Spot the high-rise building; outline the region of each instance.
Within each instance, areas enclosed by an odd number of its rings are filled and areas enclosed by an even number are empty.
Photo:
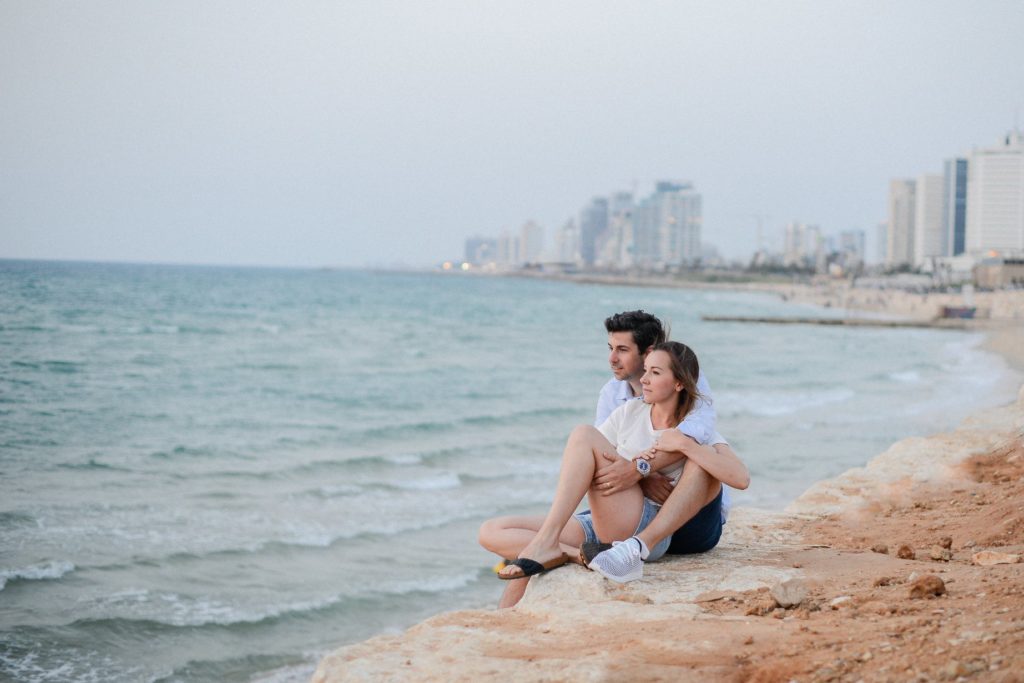
[[[569,219],[558,231],[556,237],[556,257],[559,262],[566,263],[576,263],[580,261],[579,237],[579,231],[573,220]]]
[[[519,237],[505,229],[499,235],[497,239],[496,261],[501,264],[506,265],[517,265],[521,263]]]
[[[923,174],[916,179],[915,192],[914,229],[913,247],[914,251],[913,264],[919,266],[928,262],[933,258],[944,256],[943,243],[943,202],[944,176],[936,174]]]
[[[875,253],[877,262],[884,263],[888,261],[888,223],[885,221],[877,223],[875,235],[876,236]]]
[[[1020,131],[1014,129],[998,145],[972,150],[969,159],[967,173],[966,251],[973,253],[996,251],[1005,254],[1016,254],[1024,252],[1024,140]]]
[[[580,211],[580,254],[585,265],[592,265],[595,260],[597,245],[608,226],[608,200],[603,197],[596,197]]]
[[[916,203],[915,198],[916,182],[911,179],[895,179],[890,182],[890,186],[888,206],[888,221],[886,263],[892,266],[896,266],[911,263],[914,257],[914,244],[915,228],[914,223]]]
[[[534,221],[529,220],[520,228],[519,245],[520,249],[519,260],[525,263],[535,263],[539,261],[544,247],[544,228]]]
[[[943,210],[943,256],[956,256],[965,252],[967,178],[968,166],[967,159],[961,158],[955,158],[944,161]]]
[[[863,230],[847,230],[839,233],[838,250],[842,259],[843,265],[848,269],[853,268],[865,262],[866,252],[866,237]]]
[[[657,183],[654,193],[637,204],[633,212],[633,257],[636,264],[645,267],[680,266],[693,264],[699,261],[701,253],[702,197],[690,183],[678,183],[663,181]]]
[[[788,224],[785,229],[783,255],[783,265],[812,269],[818,271],[824,268],[825,257],[824,240],[819,226],[794,221]]]
[[[475,236],[465,240],[464,255],[464,261],[474,265],[481,265],[495,261],[497,253],[497,241],[493,238]]]

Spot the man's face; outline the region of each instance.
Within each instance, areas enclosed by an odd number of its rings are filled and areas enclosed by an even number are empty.
[[[617,380],[637,380],[643,373],[643,358],[634,340],[631,332],[611,332],[608,339],[609,353],[609,364]]]

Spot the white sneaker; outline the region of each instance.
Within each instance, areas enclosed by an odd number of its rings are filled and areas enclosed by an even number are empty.
[[[637,538],[630,538],[625,541],[612,543],[612,548],[598,554],[591,560],[589,567],[603,576],[618,583],[624,583],[642,578],[643,572],[643,564],[640,543]]]

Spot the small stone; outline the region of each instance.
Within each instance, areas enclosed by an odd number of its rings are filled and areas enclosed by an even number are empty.
[[[899,559],[915,559],[916,554],[913,548],[906,544],[903,544],[898,547],[896,554]]]
[[[915,571],[910,574],[907,579],[907,583],[912,583],[916,581],[919,577],[919,574]]]
[[[952,552],[947,547],[943,547],[939,545],[935,545],[930,548],[929,555],[932,560],[947,562],[952,559]]]
[[[941,677],[946,680],[954,680],[969,673],[968,668],[962,663],[954,660],[947,663],[941,670]]]
[[[754,639],[753,636],[748,636],[744,641],[745,646],[746,645],[750,645],[754,643]]]
[[[909,598],[916,599],[941,595],[946,592],[945,585],[941,578],[935,575],[928,574],[921,577],[914,582],[909,591]]]
[[[897,580],[892,577],[884,576],[878,578],[873,581],[873,586],[877,587],[882,586],[887,586],[891,585]]]
[[[890,613],[892,608],[888,603],[878,600],[874,600],[863,603],[859,608],[861,612],[870,613],[881,615],[886,615]]]
[[[938,544],[941,547],[947,549],[951,549],[953,541],[952,537],[948,536],[943,536],[940,540]]]
[[[836,610],[852,606],[853,598],[847,595],[848,596],[840,596],[833,599],[829,602],[830,609]]]
[[[773,598],[767,595],[764,595],[757,598],[748,608],[745,613],[747,616],[763,616],[773,611],[778,606]]]
[[[973,540],[968,540],[963,544],[963,548],[967,549],[972,548],[976,546],[976,542]]]
[[[771,596],[780,607],[787,608],[795,607],[806,599],[808,592],[806,584],[803,580],[797,578],[793,578],[774,585],[770,591]]]
[[[876,544],[871,547],[872,552],[883,554],[888,554],[888,546],[884,544]]]
[[[981,566],[990,566],[1000,564],[1008,564],[1019,563],[1022,557],[1018,554],[1003,553],[994,551],[980,551],[972,555],[971,559],[973,564]]]

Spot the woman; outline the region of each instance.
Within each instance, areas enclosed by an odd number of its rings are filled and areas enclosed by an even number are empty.
[[[480,529],[480,541],[483,546],[503,557],[518,557],[499,572],[499,577],[508,580],[522,579],[564,564],[586,540],[622,541],[642,531],[658,512],[658,505],[644,497],[640,487],[635,484],[606,496],[595,487],[595,473],[605,462],[606,454],[617,454],[625,459],[649,458],[660,435],[675,428],[700,398],[695,385],[700,370],[696,356],[690,348],[678,342],[666,342],[657,345],[646,355],[642,379],[643,401],[630,401],[616,409],[598,429],[588,425],[577,427],[571,434],[564,451],[561,471],[553,502],[547,516],[510,516],[487,521]],[[684,453],[659,449],[662,455],[662,472],[677,480],[683,468]],[[514,605],[525,590],[526,581],[515,581],[507,588],[499,607]],[[670,537],[643,551],[647,561],[661,557],[669,547]],[[570,519],[584,495],[588,495],[591,511]]]

